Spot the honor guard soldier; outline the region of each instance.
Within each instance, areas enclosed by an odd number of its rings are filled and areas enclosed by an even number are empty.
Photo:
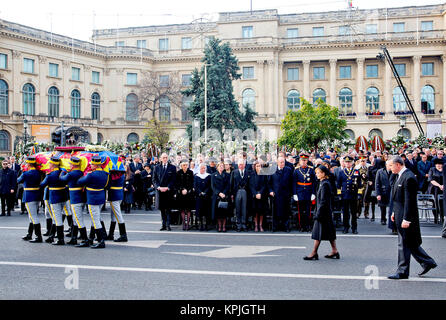
[[[359,170],[353,168],[352,165],[353,160],[349,155],[344,157],[345,168],[339,172],[337,180],[337,188],[341,190],[341,196],[343,207],[343,220],[344,228],[343,233],[347,233],[350,227],[349,223],[351,215],[351,226],[353,234],[357,234],[357,210],[358,188],[362,187],[361,183],[361,179],[360,175]]]
[[[40,204],[40,187],[41,177],[40,173],[36,168],[36,159],[34,156],[30,156],[25,159],[26,165],[26,169],[17,180],[18,183],[23,183],[24,188],[22,202],[24,203],[29,215],[29,223],[28,234],[21,239],[26,240],[30,240],[29,242],[36,243],[41,243],[42,241],[41,226],[38,218],[37,211],[38,207]],[[32,239],[32,235],[34,229],[36,237],[33,241]]]
[[[43,197],[45,209],[44,212],[46,219],[46,233],[42,235],[45,236],[50,236],[52,233],[53,237],[56,229],[55,223],[53,226],[53,220],[54,220],[49,203],[49,193],[48,186],[44,187]]]
[[[102,161],[100,156],[93,156],[90,163],[91,169],[94,170],[78,180],[78,184],[86,187],[87,203],[89,213],[91,217],[93,226],[97,236],[98,242],[97,244],[91,246],[91,248],[105,248],[106,231],[102,226],[100,216],[102,206],[105,204],[105,189],[108,183],[109,178],[109,174],[102,170],[101,165]],[[77,247],[87,247],[89,243],[84,242]]]
[[[80,239],[84,241],[88,241],[88,238],[84,221],[82,211],[85,201],[85,194],[82,186],[78,184],[78,180],[84,175],[80,168],[81,163],[81,159],[77,157],[73,156],[69,162],[71,167],[69,172],[65,171],[61,171],[60,180],[68,184],[70,210],[73,214],[74,218],[74,225],[72,228],[71,239],[67,244],[73,245],[77,245],[77,238],[79,232],[80,234]]]
[[[358,189],[358,198],[357,215],[358,219],[361,215],[362,209],[364,207],[365,199],[365,191],[367,184],[367,174],[368,170],[367,161],[367,156],[363,155],[360,155],[359,158],[360,163],[355,169],[359,170],[360,177],[361,179],[361,183],[362,187]],[[368,210],[363,212],[366,219],[368,219],[368,214],[369,214]],[[368,206],[366,206],[366,209],[368,209]]]
[[[124,192],[125,174],[122,172],[111,172],[110,177],[109,184],[107,189],[108,193],[108,201],[110,202],[111,212],[111,221],[109,230],[107,240],[113,240],[116,242],[127,242],[128,240],[126,232],[125,222],[121,210],[121,203],[124,198]],[[116,221],[118,224],[120,235],[118,239],[114,240],[114,230],[116,225]]]
[[[316,180],[315,173],[313,167],[308,166],[309,155],[305,153],[300,154],[299,164],[294,171],[293,176],[293,198],[297,203],[298,213],[299,229],[304,232],[310,231],[311,201],[315,199],[315,184]]]
[[[63,221],[62,219],[63,213],[63,209],[66,201],[66,197],[65,182],[61,181],[59,178],[61,170],[60,169],[60,159],[54,156],[50,158],[50,171],[40,185],[42,187],[48,186],[49,194],[49,203],[51,211],[53,218],[53,222],[56,226],[56,229],[58,241],[53,245],[64,245]],[[50,236],[45,242],[52,243],[54,239],[54,234],[50,234]]]

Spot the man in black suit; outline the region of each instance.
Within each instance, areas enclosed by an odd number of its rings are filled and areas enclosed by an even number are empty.
[[[168,162],[168,156],[165,152],[161,156],[161,163],[156,166],[154,171],[153,182],[154,187],[157,191],[156,195],[158,208],[161,212],[162,218],[162,227],[160,231],[166,230],[171,231],[170,224],[170,213],[171,205],[173,201],[174,189],[176,177],[176,167]]]
[[[14,206],[14,200],[13,195],[17,185],[17,178],[13,170],[8,167],[8,160],[3,160],[2,165],[2,169],[0,172],[0,187],[1,207],[2,211],[1,212],[1,217],[6,215],[10,216],[10,213]],[[5,215],[5,208],[6,207],[7,212]]]
[[[269,186],[270,196],[273,197],[273,205],[274,209],[273,214],[273,232],[278,230],[278,228],[283,226],[288,233],[290,230],[289,222],[290,208],[290,204],[292,192],[293,174],[293,170],[286,166],[285,165],[285,158],[279,157],[277,161],[277,168],[276,172],[272,175],[269,182]]]
[[[417,181],[414,174],[405,167],[403,158],[396,156],[392,160],[392,172],[397,175],[396,179],[393,186],[391,195],[393,206],[393,212],[391,218],[395,223],[398,231],[398,268],[395,274],[388,276],[389,279],[407,279],[409,275],[410,259],[412,255],[419,264],[424,268],[418,275],[420,276],[425,274],[430,270],[437,266],[434,260],[422,249],[421,245],[422,241],[420,229],[417,202],[417,192],[418,188]]]
[[[10,168],[15,174],[17,179],[21,174],[22,172],[21,167],[20,165],[16,163],[16,159],[14,156],[10,156],[9,159]],[[13,201],[12,207],[12,211],[14,211],[14,206],[18,206],[18,198],[17,196],[18,186],[16,183],[16,187],[15,187],[13,196],[11,198],[12,203]]]
[[[410,150],[406,155],[405,165],[407,169],[408,169],[413,172],[417,179],[418,175],[418,170],[417,161],[413,158],[413,154]]]
[[[251,198],[248,194],[249,190],[249,186],[250,172],[245,168],[246,164],[243,159],[239,159],[238,164],[238,169],[234,170],[231,174],[230,182],[231,188],[231,193],[232,199],[235,204],[236,209],[237,227],[237,232],[243,231],[247,231],[246,222],[248,206],[248,202]]]
[[[129,164],[130,169],[134,174],[135,198],[134,209],[139,208],[137,209],[141,210],[142,206],[143,201],[144,203],[143,183],[141,178],[141,174],[144,169],[139,155],[136,155],[133,160],[134,161]]]

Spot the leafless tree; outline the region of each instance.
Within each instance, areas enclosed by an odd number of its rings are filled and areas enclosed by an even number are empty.
[[[152,119],[155,119],[157,111],[162,111],[166,106],[162,104],[167,102],[170,107],[169,114],[176,108],[181,108],[183,95],[181,93],[182,85],[177,72],[164,73],[162,72],[145,72],[141,81],[138,87],[138,112],[142,117],[146,111],[151,112],[152,116]],[[159,120],[168,120],[162,118],[162,115]]]

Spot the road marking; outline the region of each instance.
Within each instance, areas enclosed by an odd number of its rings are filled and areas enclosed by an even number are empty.
[[[0,261],[0,265],[13,266],[33,267],[54,268],[64,268],[69,267],[90,270],[119,271],[132,272],[160,273],[202,275],[232,276],[241,277],[253,277],[276,278],[309,279],[347,280],[371,280],[370,276],[340,275],[303,274],[285,273],[261,273],[239,272],[224,271],[202,270],[172,269],[149,268],[133,267],[96,266],[90,265],[51,264],[47,263],[17,262],[11,261]],[[403,280],[399,280],[398,282],[431,282],[446,283],[446,278],[420,278],[411,278]],[[373,280],[396,281],[386,278],[388,277],[377,277]]]
[[[292,233],[271,233],[265,232],[261,233],[257,232],[239,233],[237,232],[219,233],[215,231],[202,232],[184,231],[176,231],[175,229],[172,231],[160,231],[138,230],[127,230],[127,233],[159,234],[172,235],[187,235],[222,236],[231,236],[229,237],[238,236],[255,236],[283,237],[311,237],[311,233],[298,233],[300,234]],[[358,234],[356,235],[336,234],[337,238],[397,238],[397,235],[388,235]],[[29,229],[26,227],[0,227],[0,229],[25,230]],[[421,238],[432,239],[441,239],[441,236],[432,236],[426,235]]]

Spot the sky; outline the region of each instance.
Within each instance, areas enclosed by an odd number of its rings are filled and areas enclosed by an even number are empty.
[[[249,11],[252,3],[252,10],[277,9],[279,14],[283,14],[340,10],[348,8],[348,0],[223,0],[166,0],[162,1],[126,0],[80,0],[74,1],[56,0],[22,0],[20,1],[3,1],[0,10],[0,19],[6,20],[86,41],[91,41],[92,29],[102,29],[157,25],[190,23],[199,19],[206,21],[217,21],[219,12],[240,11]],[[353,7],[361,9],[409,6],[446,3],[446,0],[352,0]]]

